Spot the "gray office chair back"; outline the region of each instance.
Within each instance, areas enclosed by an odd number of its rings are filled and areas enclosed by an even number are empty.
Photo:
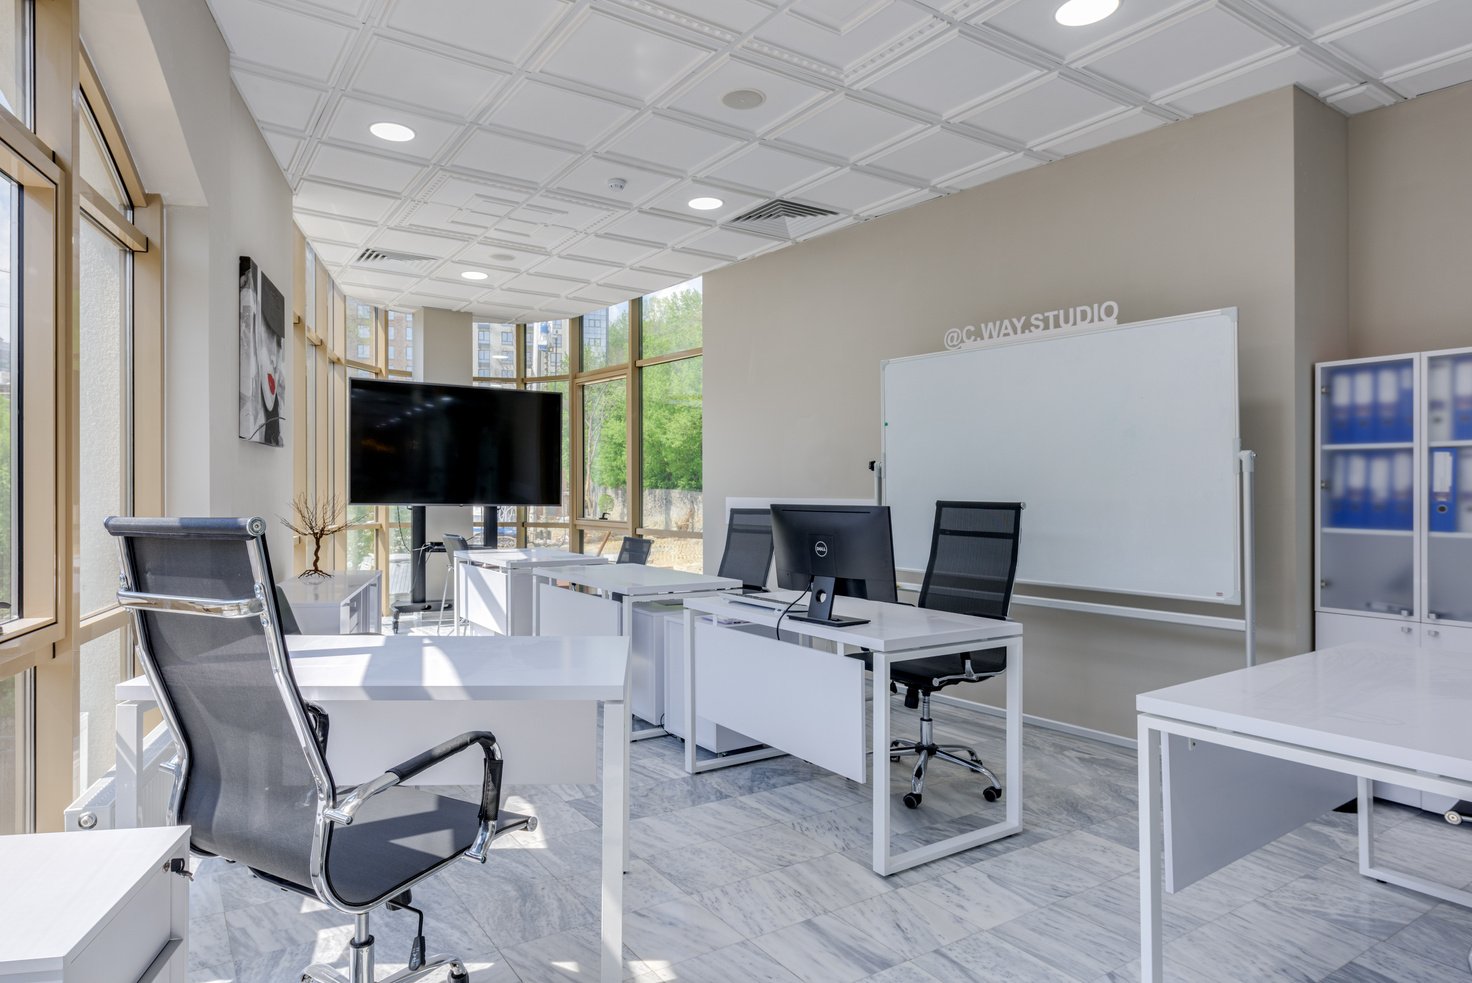
[[[730,509],[725,546],[718,570],[718,576],[740,580],[745,588],[761,591],[765,589],[774,549],[770,508]]]
[[[647,562],[652,549],[653,541],[645,538],[629,536],[624,536],[616,561],[620,564],[630,563],[643,565]]]
[[[287,660],[261,519],[113,518],[104,525],[119,541],[123,575],[119,601],[134,611],[140,658],[179,749],[170,821],[191,826],[191,847],[198,852],[224,856],[270,876],[298,885],[311,885],[321,792],[334,786]]]
[[[937,501],[930,556],[919,599],[920,607],[993,618],[1006,618],[1014,586],[1020,536],[1021,503]]]
[[[452,559],[454,552],[469,550],[469,544],[465,537],[457,534],[448,533],[443,536],[443,544],[449,558]]]

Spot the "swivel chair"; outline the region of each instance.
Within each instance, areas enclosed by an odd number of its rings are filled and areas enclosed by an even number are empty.
[[[108,518],[104,525],[119,542],[122,570],[119,602],[133,613],[140,659],[177,746],[168,823],[189,825],[191,852],[236,861],[273,886],[314,898],[356,919],[347,973],[314,964],[300,978],[308,983],[374,983],[374,944],[368,915],[380,907],[413,911],[410,888],[461,856],[485,864],[493,837],[510,829],[535,828],[535,819],[500,813],[502,756],[494,735],[484,731],[463,733],[391,768],[357,788],[338,789],[327,764],[328,716],[321,708],[304,702],[297,688],[281,627],[262,518]],[[485,757],[480,803],[470,803],[406,787],[402,784],[440,761],[475,746]],[[458,957],[425,957],[423,934],[415,936],[407,968],[380,983],[407,983],[448,967],[450,981],[467,983],[469,976]]]
[[[718,569],[718,576],[741,580],[743,593],[761,592],[765,590],[774,550],[770,508],[730,509],[724,550]]]
[[[615,562],[619,564],[631,563],[642,565],[646,564],[652,550],[653,541],[649,539],[635,536],[624,536]]]
[[[448,589],[455,576],[456,566],[455,553],[469,550],[469,544],[463,536],[457,534],[447,533],[442,537],[444,549],[447,559],[447,568],[446,575],[442,588],[442,595],[439,611],[439,620],[436,626],[436,634],[442,634],[445,617]],[[459,613],[454,613],[454,624],[459,625]]]

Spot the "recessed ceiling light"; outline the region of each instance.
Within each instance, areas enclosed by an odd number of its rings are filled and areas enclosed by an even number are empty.
[[[1072,27],[1085,26],[1101,21],[1115,12],[1119,8],[1120,0],[1067,0],[1055,11],[1055,18],[1060,25]]]
[[[461,277],[468,280],[480,281],[488,278],[488,274],[482,271],[474,270],[465,270],[460,273]]]
[[[724,203],[722,199],[708,196],[703,196],[690,199],[688,202],[688,206],[693,209],[700,210],[713,210],[722,207]]]
[[[392,142],[407,142],[413,140],[416,135],[414,130],[402,124],[384,121],[371,124],[369,128],[370,133],[381,139]]]
[[[497,253],[491,255],[490,259],[500,262],[513,262],[516,258],[513,254],[505,253]]]
[[[757,108],[765,102],[766,97],[761,91],[753,89],[738,89],[726,93],[722,98],[722,103],[729,108],[740,110],[748,110]]]

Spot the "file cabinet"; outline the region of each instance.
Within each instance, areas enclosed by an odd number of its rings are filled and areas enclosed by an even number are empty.
[[[1432,647],[1472,654],[1472,348],[1325,363],[1316,366],[1316,487],[1316,648],[1357,641]],[[1443,812],[1450,800],[1422,801],[1418,792],[1402,796],[1377,786],[1377,794]]]

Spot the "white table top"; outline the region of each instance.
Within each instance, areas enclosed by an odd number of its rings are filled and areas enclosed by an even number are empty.
[[[578,553],[560,549],[543,547],[534,547],[523,549],[472,549],[464,551],[456,551],[456,556],[473,565],[502,569],[531,568],[550,565],[591,564],[603,565],[611,562],[605,557]]]
[[[326,578],[293,578],[277,583],[293,605],[325,604],[337,605],[365,587],[378,581],[380,573],[375,571],[339,571]]]
[[[556,637],[365,635],[287,636],[294,674],[303,698],[310,701],[377,700],[421,701],[426,700],[622,700],[628,663],[628,639],[620,636]],[[144,676],[118,683],[116,699],[152,701],[152,690]]]
[[[848,627],[835,627],[793,620],[790,615],[782,621],[781,630],[883,652],[894,652],[933,647],[1006,640],[1023,634],[1023,626],[1015,621],[982,618],[897,604],[839,597],[834,600],[834,614],[870,619],[867,624]],[[759,625],[775,626],[781,612],[741,603],[723,595],[685,599],[685,607],[699,612]],[[796,597],[798,592],[772,592],[772,595]]]
[[[738,589],[743,585],[737,579],[631,563],[619,564],[539,567],[533,571],[533,576],[540,579],[565,581],[572,584],[634,596],[687,593]]]
[[[22,963],[35,962],[39,966],[52,965],[83,948],[112,913],[120,909],[138,886],[169,858],[181,854],[188,839],[188,828],[175,826],[120,830],[103,830],[0,836],[0,868],[8,888],[0,892],[0,969],[18,970]]]
[[[1448,778],[1472,780],[1472,658],[1466,653],[1358,643],[1322,650],[1140,694],[1136,706],[1140,712],[1431,773]]]

